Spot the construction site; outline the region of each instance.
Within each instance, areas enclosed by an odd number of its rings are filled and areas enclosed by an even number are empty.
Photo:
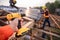
[[[16,6],[11,4],[11,3],[9,7],[6,7],[6,6],[0,6],[0,40],[60,40],[60,15],[57,15],[57,13],[56,14],[53,14],[50,11],[46,12],[45,11],[47,11],[47,9],[48,7],[44,6],[44,7],[40,7],[40,9],[39,8],[31,8],[30,6],[29,8],[22,8],[23,7],[20,8]],[[49,13],[49,15],[47,14],[46,16],[44,13]],[[41,9],[41,8],[43,8],[43,9]],[[42,12],[41,10],[43,10]],[[14,3],[13,3],[14,4]],[[45,10],[46,9],[46,10]],[[48,10],[49,10],[49,9]],[[51,11],[52,11],[52,10]],[[48,15],[48,16],[47,15]],[[47,23],[46,23],[47,22]]]

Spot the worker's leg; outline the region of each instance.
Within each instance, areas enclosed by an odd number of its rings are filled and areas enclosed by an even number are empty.
[[[44,21],[42,29],[44,29],[45,28],[46,20],[47,22],[46,18],[45,21]]]
[[[13,6],[15,6],[15,3],[13,3]]]
[[[10,2],[10,6],[13,8],[14,7],[12,2],[11,4]]]
[[[14,4],[12,2],[12,7],[14,7]]]
[[[49,19],[47,19],[48,25],[50,27],[51,27]]]
[[[10,3],[11,8],[12,7],[12,3]]]
[[[15,7],[18,11],[19,8],[15,6],[15,3],[13,3],[13,7]]]
[[[47,33],[43,33],[42,36],[42,38],[45,38],[46,34]]]

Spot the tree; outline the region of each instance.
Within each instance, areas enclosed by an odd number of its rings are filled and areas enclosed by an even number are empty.
[[[39,7],[35,7],[33,8],[40,9],[40,7]]]
[[[60,4],[57,0],[56,2],[55,0],[54,5],[56,8],[60,8]]]
[[[54,3],[48,3],[50,2],[46,3],[46,7],[49,9],[50,13],[54,13],[55,12],[55,8]]]

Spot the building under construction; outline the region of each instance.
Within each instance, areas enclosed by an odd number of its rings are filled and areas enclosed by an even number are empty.
[[[22,8],[22,7],[18,7],[14,5],[18,2],[16,0],[9,0],[9,4],[10,4],[10,6],[0,6],[0,40],[60,40],[60,16],[54,15],[50,13],[46,6],[43,6],[41,8],[31,8],[30,6],[29,8],[24,8],[24,7]],[[56,12],[58,12],[58,10],[56,9]],[[8,4],[7,1],[6,2]],[[1,3],[2,5],[3,3]],[[27,4],[29,5],[28,3]],[[48,22],[46,23],[46,22]],[[49,23],[47,24],[47,23]],[[48,1],[48,0],[47,0]],[[2,1],[1,1],[2,2]],[[43,2],[43,1],[42,1]],[[45,1],[44,1],[45,2]],[[23,3],[24,3],[24,2]],[[49,3],[48,4],[49,4]],[[34,4],[33,4],[34,5]],[[19,6],[20,6],[20,5]],[[49,5],[48,5],[49,6]],[[52,10],[51,10],[52,11]]]
[[[21,26],[22,27],[18,29],[18,33],[19,33],[17,37],[17,32],[15,32],[12,34],[11,35],[8,39],[9,40],[60,40],[60,16],[50,14],[50,18],[49,18],[51,23],[51,27],[48,27],[47,23],[46,26],[44,30],[42,29],[41,28],[43,24],[44,20],[44,18],[42,14],[40,14],[40,10],[38,9],[31,9],[31,10],[30,14],[23,16],[22,17],[23,21]],[[14,12],[4,11],[6,10],[0,10],[0,28],[6,25],[8,25],[12,23],[13,25],[12,21],[13,22],[12,20],[8,21],[10,20],[7,20],[6,16],[9,14],[10,14],[14,13]],[[42,38],[42,34],[45,34],[46,35],[45,38]],[[16,23],[18,21],[13,21]],[[4,34],[1,34],[1,31],[0,34],[2,35]],[[17,13],[16,11],[15,14],[16,13]],[[20,13],[19,15],[21,15]],[[28,12],[27,11],[27,13],[28,13]],[[14,23],[14,25],[15,25],[15,24]],[[13,29],[14,29],[14,28],[13,27]],[[1,38],[1,37],[0,36],[0,38]]]

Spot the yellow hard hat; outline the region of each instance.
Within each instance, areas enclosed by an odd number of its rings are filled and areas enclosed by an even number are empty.
[[[21,15],[18,13],[12,13],[7,15],[7,19],[10,20],[14,18],[21,18]]]
[[[14,3],[16,3],[16,0],[13,0]]]
[[[17,0],[12,0],[15,1]]]
[[[48,8],[46,6],[42,6],[43,11],[45,8]]]

